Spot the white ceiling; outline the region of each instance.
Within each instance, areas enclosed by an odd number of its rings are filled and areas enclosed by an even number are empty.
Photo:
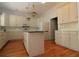
[[[15,10],[25,13],[23,12],[27,13],[31,13],[33,11],[32,4],[34,3],[36,12],[39,14],[41,14],[46,11],[51,7],[53,7],[57,4],[59,3],[55,2],[49,2],[42,4],[44,3],[39,2],[0,2],[0,7],[6,8],[11,10]]]

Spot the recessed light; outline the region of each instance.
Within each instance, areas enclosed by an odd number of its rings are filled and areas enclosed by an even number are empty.
[[[41,3],[43,3],[43,4],[47,2],[42,1]]]

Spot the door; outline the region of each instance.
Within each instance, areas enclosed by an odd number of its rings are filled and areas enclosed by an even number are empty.
[[[57,17],[53,18],[51,20],[51,39],[55,41],[55,31],[58,30],[58,24]]]
[[[78,45],[79,47],[78,42],[78,32],[76,31],[72,32],[70,32],[70,47],[71,49],[79,51],[79,48]]]

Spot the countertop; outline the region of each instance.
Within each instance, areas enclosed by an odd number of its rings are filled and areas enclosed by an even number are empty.
[[[49,32],[47,31],[25,31],[23,32],[35,33],[40,33]]]

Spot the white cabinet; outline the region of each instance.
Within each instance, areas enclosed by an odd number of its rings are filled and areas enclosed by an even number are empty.
[[[73,3],[67,3],[61,6],[57,9],[58,21],[58,29],[61,30],[65,29],[70,30],[77,30],[78,26],[77,28],[78,20],[78,7],[76,2],[71,2]]]
[[[70,47],[70,37],[69,39],[70,35],[69,37],[69,32],[64,32],[63,30],[62,35],[62,39],[61,37],[62,45],[68,48]]]
[[[58,10],[58,24],[66,23],[69,19],[69,13],[68,15],[69,9],[69,5],[63,5],[65,6],[61,6]]]
[[[3,26],[4,26],[5,22],[4,23],[5,19],[5,14],[3,12],[1,15],[1,21],[0,25]]]
[[[61,40],[62,36],[62,32],[58,31],[55,31],[55,42],[58,44],[62,45],[62,38]]]
[[[73,22],[78,20],[77,17],[77,3],[68,3],[64,5],[59,8],[58,9],[58,24],[66,23]]]
[[[62,18],[62,23],[67,23],[69,19],[69,13],[68,15],[69,11],[69,5],[66,5],[62,7],[62,16],[61,14]]]
[[[58,24],[61,24],[63,21],[62,17],[62,13],[63,13],[61,8],[59,8],[57,12],[58,18]]]
[[[8,26],[9,24],[9,15],[5,13],[2,13],[1,16],[0,20],[1,18],[0,25],[3,26]]]
[[[75,21],[79,20],[76,18],[78,18],[77,5],[77,3],[69,3],[69,22]]]
[[[22,16],[16,16],[16,23],[17,21],[16,26],[23,26],[24,22],[24,17]]]
[[[4,32],[0,32],[0,49],[6,44],[8,40],[6,36],[6,33]]]
[[[67,48],[71,46],[69,46],[70,44],[69,39],[70,41],[69,36],[69,32],[57,31],[55,33],[55,42],[60,45],[67,47]]]
[[[14,15],[10,15],[9,18],[9,26],[22,26],[24,23],[24,17],[22,16]]]
[[[79,51],[79,44],[78,31],[56,31],[55,34],[56,34],[55,37],[55,42],[60,45],[73,50]],[[62,36],[61,38],[59,37]]]
[[[16,22],[17,24],[16,20],[16,16],[14,15],[10,15],[9,18],[9,26],[16,26]]]
[[[70,32],[70,48],[74,50],[78,50],[79,51],[78,47],[79,48],[78,42],[79,44],[78,39],[78,32]]]
[[[0,16],[0,27],[1,25],[1,14]]]

